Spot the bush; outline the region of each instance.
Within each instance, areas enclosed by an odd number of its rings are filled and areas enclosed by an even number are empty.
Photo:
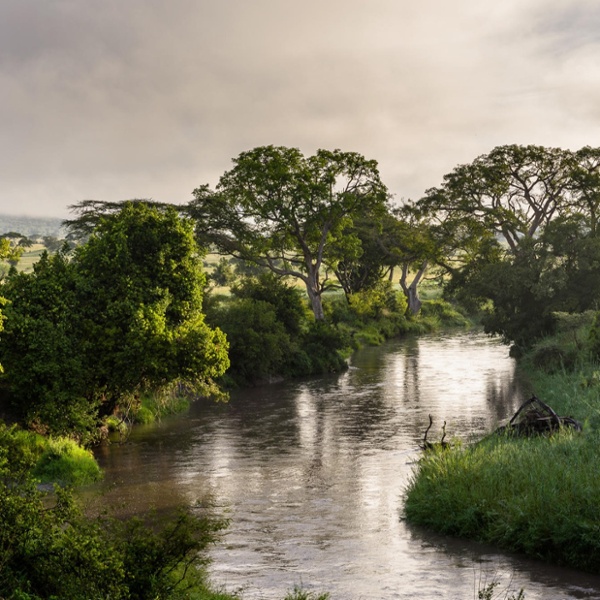
[[[116,599],[145,600],[149,598],[174,599],[225,598],[221,595],[196,595],[207,589],[200,569],[206,562],[205,550],[227,524],[223,521],[196,515],[191,511],[182,509],[172,514],[144,519],[119,520],[105,517],[87,518],[77,505],[70,491],[57,488],[53,496],[37,490],[35,480],[7,465],[6,451],[0,447],[0,547],[2,551],[2,568],[0,572],[0,597],[9,600],[59,598],[63,600],[87,600]]]
[[[278,320],[275,308],[268,302],[246,298],[232,300],[210,316],[226,334],[230,345],[229,354],[231,365],[228,374],[239,384],[250,383],[282,373],[287,357],[291,355],[292,344],[283,324]]]
[[[406,312],[407,304],[405,295],[394,291],[390,281],[379,280],[374,287],[350,295],[348,301],[351,310],[362,320],[374,319],[378,319],[394,313],[403,314]]]
[[[433,319],[444,326],[457,327],[466,327],[470,325],[469,320],[455,307],[447,301],[440,299],[428,300],[423,302],[421,310],[421,318],[428,319]]]
[[[150,424],[156,421],[156,415],[151,409],[147,407],[142,405],[135,411],[134,416],[134,422],[141,424]]]
[[[302,346],[311,361],[313,373],[318,373],[337,372],[347,367],[346,357],[352,347],[352,343],[347,333],[340,328],[334,326],[322,321],[315,321],[304,337]]]
[[[566,348],[555,343],[543,343],[535,346],[531,352],[530,356],[534,367],[548,373],[554,373],[561,370],[571,371],[574,369],[577,359],[577,351],[571,348]]]
[[[282,323],[287,333],[291,336],[299,335],[307,327],[308,315],[307,306],[299,289],[287,283],[279,277],[270,272],[264,272],[252,277],[246,277],[232,288],[232,294],[238,298],[243,298],[266,302],[273,307],[277,320]]]

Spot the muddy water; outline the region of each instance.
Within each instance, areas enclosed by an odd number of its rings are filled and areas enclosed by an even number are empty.
[[[448,438],[476,439],[510,415],[524,399],[507,348],[475,332],[393,341],[382,347],[362,350],[353,358],[350,370],[340,375],[264,387],[236,394],[227,405],[196,404],[188,414],[148,428],[138,428],[125,446],[113,445],[98,452],[106,474],[103,499],[131,513],[187,502],[210,500],[232,522],[221,543],[212,550],[212,581],[231,591],[242,591],[243,599],[280,599],[296,584],[315,591],[330,591],[332,600],[382,600],[406,598],[474,598],[486,582],[499,581],[498,597],[505,598],[507,590],[526,589],[526,599],[600,598],[600,578],[505,554],[485,546],[443,537],[410,526],[402,520],[402,494],[413,469],[418,445],[431,413],[434,421],[428,439],[439,439],[444,421]]]

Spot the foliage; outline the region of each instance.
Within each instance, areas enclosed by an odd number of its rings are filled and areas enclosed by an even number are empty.
[[[23,421],[37,425],[41,430],[57,434],[76,432],[82,435],[95,427],[98,404],[85,398],[86,359],[79,334],[79,320],[82,314],[77,297],[77,273],[63,250],[54,255],[43,254],[31,274],[12,272],[2,288],[9,302],[6,309],[6,327],[0,339],[0,353],[6,372],[5,376],[14,410]]]
[[[345,357],[351,344],[350,338],[335,327],[325,326],[321,327],[315,322],[307,308],[300,291],[272,273],[264,272],[256,276],[244,277],[232,287],[232,296],[214,304],[207,308],[207,318],[211,324],[219,325],[227,335],[231,365],[226,377],[238,385],[250,384],[275,378],[301,376],[341,370],[346,366]]]
[[[312,592],[296,586],[291,592],[287,594],[283,600],[328,600],[330,597],[328,593],[318,593]]]
[[[278,275],[292,276],[304,282],[316,320],[324,319],[321,295],[331,285],[323,271],[326,265],[339,259],[341,245],[356,250],[358,238],[347,230],[353,219],[385,207],[388,193],[379,176],[376,162],[355,153],[320,150],[313,156],[304,157],[298,149],[265,145],[243,153],[234,162],[234,168],[222,175],[215,193],[206,186],[197,188],[188,211],[196,221],[198,234],[204,245],[213,244],[222,252],[266,267]]]
[[[101,479],[102,475],[101,471],[91,452],[83,448],[72,439],[45,437],[35,433],[21,429],[15,425],[9,427],[0,422],[0,452],[4,452],[5,458],[13,471],[23,473],[30,471],[34,477],[42,483],[58,482],[64,485],[79,485],[93,482]]]
[[[237,278],[230,260],[225,257],[221,257],[209,276],[210,281],[213,282],[215,286],[223,287],[231,285]]]
[[[573,166],[573,155],[566,150],[530,145],[526,146],[508,145],[494,148],[489,154],[478,157],[470,164],[457,166],[453,171],[445,176],[442,186],[428,190],[426,196],[420,203],[422,210],[437,213],[439,218],[447,223],[452,223],[456,230],[477,228],[496,233],[502,237],[513,253],[517,253],[521,241],[531,239],[554,217],[566,209],[570,178]]]
[[[292,336],[297,336],[306,328],[306,324],[309,318],[303,297],[299,289],[286,283],[283,279],[270,272],[264,272],[255,276],[245,277],[232,287],[232,294],[238,298],[251,298],[255,300],[267,302],[273,306],[278,321],[282,323],[287,333]]]
[[[417,203],[415,210],[432,224],[433,235],[448,243],[435,259],[450,275],[446,293],[473,308],[485,306],[484,326],[488,332],[501,335],[506,342],[513,343],[516,353],[521,352],[552,331],[555,325],[552,315],[557,311],[578,312],[595,308],[600,288],[600,244],[597,225],[600,182],[600,154],[598,149],[586,147],[577,152],[547,147],[510,145],[494,148],[489,154],[478,157],[471,164],[461,165],[445,176],[441,186],[429,190],[424,198]]]
[[[102,221],[86,245],[76,251],[75,261],[81,281],[81,305],[85,313],[82,336],[87,342],[87,352],[96,356],[93,374],[87,384],[94,397],[102,400],[102,414],[111,414],[123,396],[166,385],[179,378],[202,385],[221,375],[228,366],[225,337],[218,329],[212,330],[205,324],[201,309],[204,276],[200,269],[191,224],[180,219],[172,208],[162,212],[139,203],[125,205],[119,213]]]
[[[392,250],[396,248],[398,231],[401,225],[396,218],[381,207],[377,207],[376,211],[359,215],[348,222],[340,238],[332,240],[332,258],[337,253],[337,258],[330,261],[332,269],[347,298],[354,294],[374,289],[385,276],[390,274],[398,259]]]
[[[595,315],[591,328],[589,332],[590,350],[592,354],[596,359],[600,359],[600,312]]]
[[[498,581],[492,581],[492,582],[479,589],[477,596],[478,600],[494,600],[494,598],[501,598],[496,591],[500,584]],[[503,597],[507,600],[524,600],[525,598],[524,590],[520,589],[516,594],[506,590]],[[510,592],[510,596],[508,595]]]
[[[402,314],[406,311],[406,298],[402,295],[397,294],[393,289],[391,281],[386,281],[380,280],[369,289],[353,293],[349,297],[349,304],[352,311],[361,319],[377,319],[393,313]]]
[[[444,327],[467,327],[471,325],[469,319],[457,307],[446,301],[441,299],[425,300],[422,306],[421,319],[426,319],[433,318],[439,321]]]
[[[80,485],[93,482],[101,479],[102,473],[92,453],[88,450],[83,448],[74,441],[67,438],[48,438],[45,449],[33,471],[33,475],[39,478],[41,482],[57,482],[70,485]]]
[[[239,298],[231,301],[214,312],[210,317],[225,333],[229,342],[229,357],[232,364],[228,375],[240,383],[249,383],[281,374],[286,360],[290,355],[292,343],[283,323],[278,320],[275,308],[269,302],[247,298]]]
[[[0,447],[0,520],[3,524],[0,534],[0,597],[8,599],[40,600],[44,598],[60,598],[64,600],[175,598],[192,598],[193,589],[187,589],[191,583],[197,587],[198,577],[193,576],[195,570],[206,562],[204,551],[224,526],[224,522],[181,510],[175,514],[143,520],[136,518],[124,521],[105,517],[91,518],[84,516],[69,490],[57,488],[52,495],[39,491],[33,479],[7,464],[6,451]]]
[[[180,219],[173,209],[160,210],[142,203],[121,205],[120,211],[103,218],[86,244],[78,248],[70,258],[64,249],[52,256],[43,255],[31,274],[12,272],[2,289],[8,300],[6,330],[0,339],[0,355],[6,367],[5,377],[13,402],[24,420],[52,433],[77,433],[83,436],[96,429],[100,417],[112,414],[119,404],[133,401],[148,389],[166,388],[181,380],[198,394],[216,391],[214,380],[222,375],[228,366],[227,343],[223,333],[206,325],[202,311],[202,290],[205,284],[191,223]]]
[[[352,347],[352,343],[347,332],[341,328],[323,321],[314,321],[306,333],[303,339],[302,346],[303,350],[310,359],[311,367],[311,373],[318,374],[332,372],[338,372],[345,369],[347,365],[346,361],[347,355]]]

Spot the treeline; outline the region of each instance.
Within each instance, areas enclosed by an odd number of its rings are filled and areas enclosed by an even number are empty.
[[[213,190],[205,185],[194,190],[192,202],[177,206],[142,200],[115,203],[87,200],[71,208],[76,216],[65,224],[74,250],[62,249],[41,259],[32,274],[13,272],[4,279],[0,292],[7,300],[4,332],[0,337],[0,360],[5,368],[2,384],[25,421],[51,431],[89,430],[104,417],[136,405],[148,390],[186,389],[192,393],[217,393],[222,384],[245,385],[278,377],[299,376],[338,370],[359,342],[380,340],[415,327],[414,315],[447,314],[447,303],[423,308],[419,292],[425,278],[437,280],[446,300],[479,314],[487,332],[501,336],[521,352],[555,328],[557,312],[578,313],[595,308],[600,286],[600,246],[597,221],[600,198],[600,149],[584,148],[576,152],[553,148],[514,145],[499,147],[446,175],[441,185],[431,189],[418,201],[395,204],[380,177],[376,162],[350,152],[320,150],[308,158],[294,148],[268,146],[241,153]],[[209,251],[223,255],[208,279],[200,261]],[[226,284],[231,293],[218,295],[209,283]]]
[[[88,445],[96,441],[112,418],[123,419],[138,410],[147,396],[222,396],[228,386],[339,370],[359,343],[375,343],[404,331],[421,330],[434,320],[466,321],[449,302],[479,314],[487,332],[500,335],[520,353],[556,328],[557,314],[596,310],[600,283],[600,248],[597,219],[600,200],[600,150],[586,147],[576,152],[536,146],[502,146],[454,170],[416,202],[394,204],[374,162],[356,153],[320,150],[308,158],[294,148],[268,146],[241,153],[213,190],[204,185],[194,190],[192,202],[177,206],[143,200],[116,202],[84,201],[74,207],[74,218],[66,222],[70,243],[43,254],[30,273],[16,270],[19,239],[7,237],[0,247],[0,257],[14,263],[0,284],[3,329],[0,333],[1,393],[19,422],[39,433],[71,436]],[[16,522],[21,518],[49,538],[50,555],[40,537],[31,555],[26,529],[8,529],[1,546],[12,553],[15,579],[30,598],[41,597],[18,566],[25,559],[32,573],[45,572],[77,598],[77,578],[56,567],[56,555],[73,561],[79,546],[115,548],[134,530],[130,556],[117,553],[112,564],[102,552],[82,556],[96,562],[97,572],[134,570],[127,561],[153,554],[156,570],[143,573],[143,585],[156,581],[153,597],[190,597],[174,595],[190,557],[214,538],[212,531],[184,520],[183,534],[191,540],[168,566],[161,544],[170,542],[175,521],[145,530],[107,524],[105,529],[70,512],[70,496],[59,496],[53,512],[43,513],[33,479],[12,467],[10,444],[0,447],[0,518]],[[133,578],[102,581],[122,586],[115,594],[99,587],[98,597],[135,597]],[[445,299],[424,303],[419,292],[425,279],[437,281]],[[208,252],[224,255],[208,277],[202,262]],[[214,284],[227,284],[228,294],[219,294]],[[21,440],[17,452],[32,454]]]

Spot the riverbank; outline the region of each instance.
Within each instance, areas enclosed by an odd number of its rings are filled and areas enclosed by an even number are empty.
[[[554,435],[523,439],[492,434],[474,446],[462,446],[427,453],[422,458],[406,492],[405,515],[409,522],[426,526],[440,532],[494,544],[501,548],[600,574],[600,518],[597,508],[600,502],[600,366],[591,356],[591,315],[574,320],[565,317],[556,336],[544,340],[519,359],[519,368],[528,382],[530,390],[552,407],[560,415],[573,417],[584,424],[582,433],[563,431]]]

